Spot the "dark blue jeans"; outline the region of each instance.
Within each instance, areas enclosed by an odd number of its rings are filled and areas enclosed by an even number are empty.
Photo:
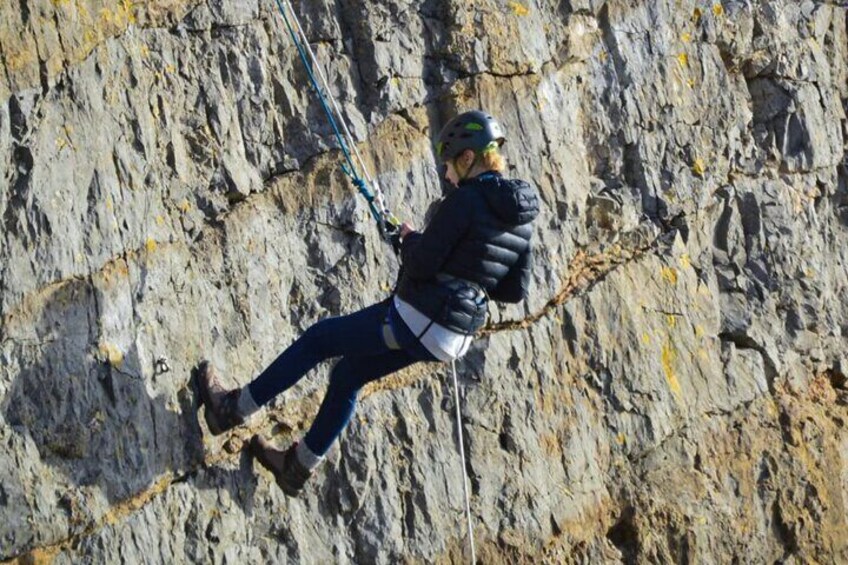
[[[296,383],[311,369],[326,359],[341,357],[330,373],[330,382],[320,409],[304,440],[308,448],[317,455],[324,455],[346,426],[353,414],[359,390],[366,384],[395,372],[417,361],[438,361],[419,341],[399,317],[391,301],[387,300],[371,306],[353,314],[322,320],[312,326],[290,346],[260,375],[247,386],[257,405],[262,406]],[[388,314],[396,340],[403,347],[398,350],[391,350],[383,339],[382,326]]]

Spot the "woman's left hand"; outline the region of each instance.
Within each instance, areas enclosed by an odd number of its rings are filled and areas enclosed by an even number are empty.
[[[403,222],[400,227],[400,234],[401,238],[405,238],[407,235],[415,231],[414,227],[413,227],[409,224],[405,222]]]

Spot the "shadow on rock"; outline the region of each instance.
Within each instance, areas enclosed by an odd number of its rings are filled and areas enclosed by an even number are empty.
[[[211,477],[195,477],[204,457],[202,432],[197,419],[197,404],[189,376],[170,372],[145,378],[135,340],[121,348],[104,341],[104,325],[116,325],[101,289],[88,280],[75,279],[52,286],[24,310],[38,312],[38,318],[21,313],[4,328],[3,355],[14,362],[6,368],[14,378],[0,405],[7,426],[3,436],[17,437],[18,453],[7,453],[10,469],[19,468],[2,482],[11,504],[0,506],[0,523],[5,512],[25,516],[53,515],[63,524],[62,500],[93,488],[101,490],[111,506],[144,492],[169,472],[177,474],[176,482],[201,480],[199,487],[224,488],[232,493],[231,499],[248,511],[256,480],[244,480],[250,465],[242,461],[241,470],[231,471],[210,468]],[[28,472],[40,472],[39,484],[57,492],[58,508],[32,508],[32,497],[27,495]],[[22,532],[8,541],[14,554],[57,534],[57,529],[32,526],[42,533]],[[170,394],[155,394],[157,379],[182,379],[184,383],[175,400]],[[119,320],[120,335],[131,335],[136,322]],[[65,512],[70,532],[77,531],[75,513]],[[45,475],[40,471],[45,465],[61,473],[62,478]],[[33,457],[25,453],[34,445],[41,463],[32,462]],[[70,484],[76,491],[61,495]],[[27,459],[27,467],[20,467],[22,457]]]

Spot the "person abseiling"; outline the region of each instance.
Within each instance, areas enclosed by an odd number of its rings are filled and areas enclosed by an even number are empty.
[[[310,327],[253,381],[241,389],[227,391],[221,386],[213,366],[206,360],[198,368],[198,383],[208,426],[215,436],[239,425],[272,399],[298,382],[308,371],[325,359],[340,358],[331,371],[329,385],[317,416],[303,439],[281,452],[258,434],[251,439],[250,448],[260,463],[271,471],[285,494],[296,496],[352,417],[358,393],[364,385],[417,362],[451,361],[465,354],[475,334],[486,322],[488,300],[517,303],[527,296],[532,260],[531,223],[540,211],[536,191],[528,182],[503,177],[504,161],[499,150],[505,139],[501,126],[491,115],[481,111],[468,111],[457,116],[442,128],[436,144],[436,156],[444,165],[445,179],[455,187],[443,200],[424,231],[418,232],[404,222],[399,231],[402,272],[393,296],[353,314],[321,320]]]

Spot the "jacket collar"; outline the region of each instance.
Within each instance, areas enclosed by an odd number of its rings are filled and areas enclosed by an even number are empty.
[[[493,179],[499,179],[503,178],[502,174],[496,171],[488,171],[480,174],[474,177],[466,179],[461,180],[458,184],[459,188],[460,187],[468,185],[473,184],[480,181],[485,181]]]

